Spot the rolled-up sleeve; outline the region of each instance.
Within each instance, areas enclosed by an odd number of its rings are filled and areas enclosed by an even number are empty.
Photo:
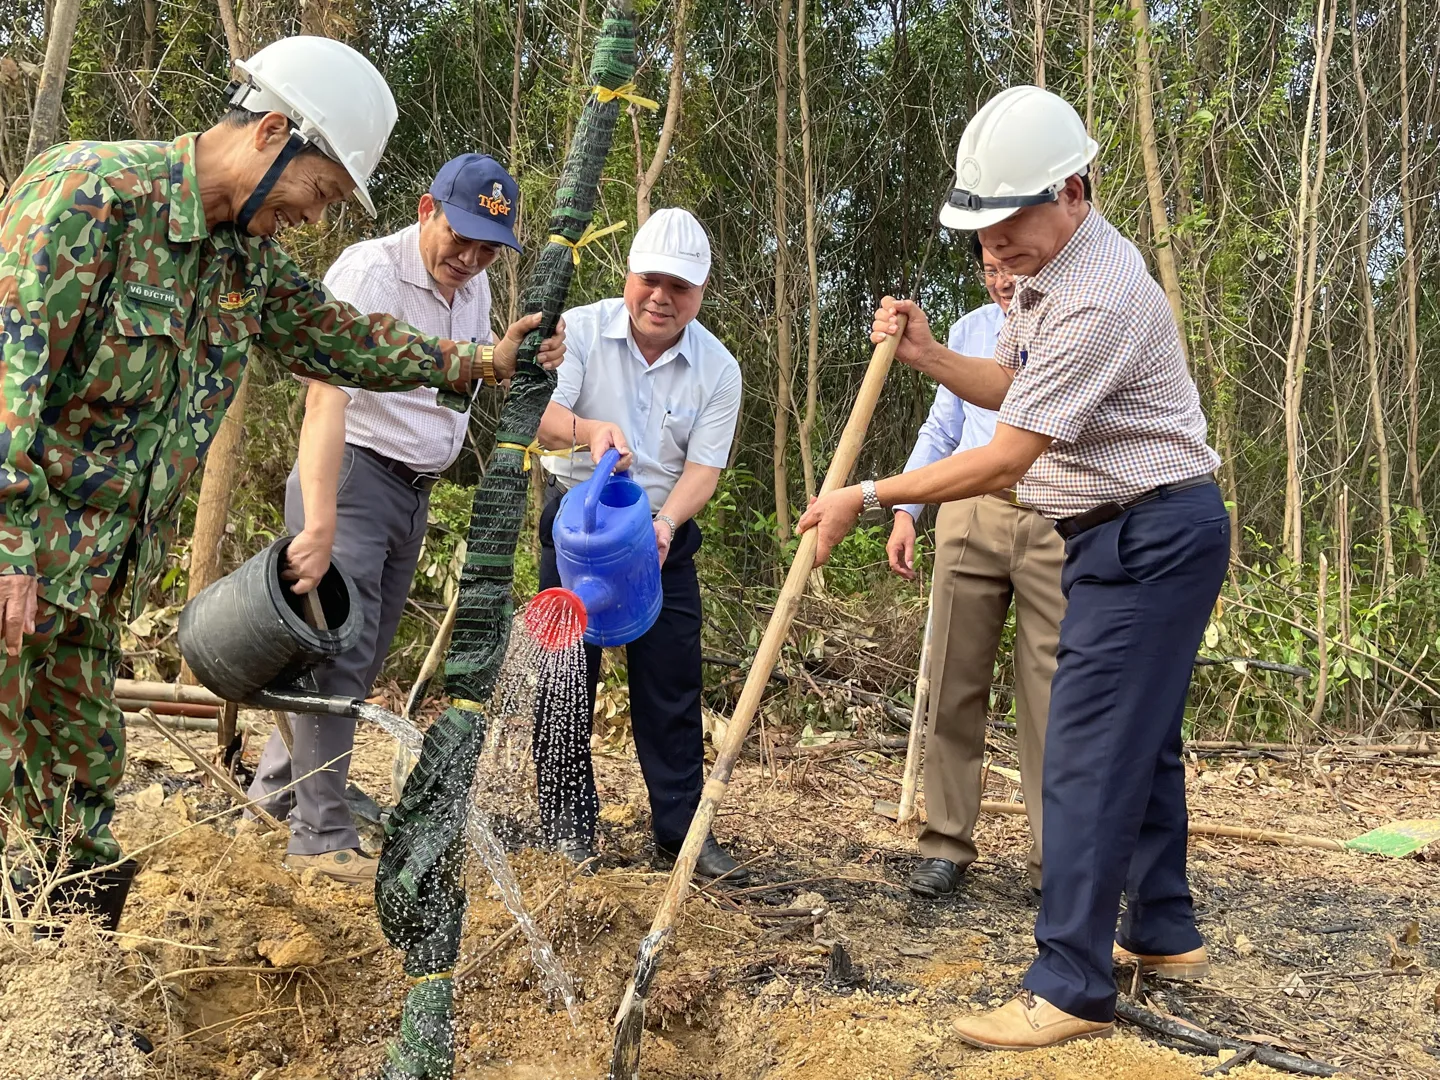
[[[1076,441],[1095,407],[1109,396],[1126,375],[1138,354],[1128,320],[1109,307],[1086,305],[1048,314],[1038,321],[1028,343],[1022,349],[1009,332],[1002,334],[996,360],[1018,371],[999,412],[999,422],[1066,442]]]

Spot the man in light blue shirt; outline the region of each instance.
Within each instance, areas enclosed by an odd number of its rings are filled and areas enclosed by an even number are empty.
[[[626,647],[632,733],[650,799],[657,866],[672,866],[700,799],[704,767],[701,707],[701,596],[693,558],[703,539],[694,518],[714,494],[721,471],[727,464],[740,409],[742,382],[739,365],[720,340],[697,320],[712,264],[709,241],[701,224],[685,210],[670,208],[653,213],[633,238],[623,296],[566,311],[566,360],[539,430],[539,441],[550,450],[573,450],[568,456],[545,456],[546,504],[540,519],[540,589],[561,585],[552,535],[560,494],[593,475],[594,465],[612,446],[623,454],[619,465],[648,493],[661,565],[662,608],[654,627]],[[568,710],[562,696],[541,692],[537,710],[535,756],[542,823],[558,850],[579,864],[593,856],[599,804],[588,745],[602,650],[587,644],[588,694]],[[738,884],[748,872],[709,836],[696,862],[696,873]]]
[[[1016,609],[1014,695],[1023,792],[1033,837],[1028,868],[1031,888],[1040,886],[1041,780],[1046,721],[1064,600],[1059,581],[1065,545],[1049,520],[1005,492],[942,505],[937,518],[930,667],[931,688],[924,781],[928,822],[918,841],[923,859],[908,881],[913,892],[934,898],[954,891],[965,868],[978,857],[972,836],[982,797],[982,766],[993,670],[998,646],[1012,598]],[[908,472],[991,442],[998,413],[972,405],[941,385],[904,470]],[[965,356],[992,356],[1014,292],[1014,280],[971,234],[992,303],[964,315],[950,328],[949,347]],[[887,550],[892,570],[912,580],[916,524],[923,506],[897,505]]]

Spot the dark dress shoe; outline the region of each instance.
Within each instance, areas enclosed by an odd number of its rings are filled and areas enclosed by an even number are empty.
[[[907,883],[912,892],[923,897],[936,898],[954,893],[964,870],[954,862],[943,858],[930,858],[923,860],[911,874]]]
[[[704,878],[723,878],[727,884],[744,884],[750,880],[750,873],[719,845],[713,836],[707,836],[696,860],[695,873]],[[657,843],[655,863],[658,869],[667,870],[673,868],[679,849],[669,849]]]
[[[557,839],[555,846],[555,850],[577,866],[597,857],[593,846],[593,841],[577,837]],[[594,874],[594,867],[593,863],[582,871],[587,874]]]

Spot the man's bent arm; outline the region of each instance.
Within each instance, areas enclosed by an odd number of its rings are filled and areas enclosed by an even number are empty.
[[[721,472],[720,468],[686,461],[681,476],[667,498],[660,512],[672,518],[678,527],[698,514],[708,502],[715,492]]]
[[[1024,477],[1033,463],[1051,445],[1051,437],[1000,423],[991,442],[981,447],[963,452],[922,468],[878,481],[875,489],[882,505],[889,507],[917,503],[921,504],[950,502],[1012,487]]]
[[[299,440],[298,467],[306,529],[333,540],[335,534],[339,476],[344,457],[346,425],[345,414],[350,398],[342,389],[319,382],[311,382],[307,390],[305,413]]]
[[[262,342],[280,354],[294,373],[326,381],[380,391],[401,390],[424,385],[442,390],[441,402],[461,411],[468,406],[472,385],[472,364],[478,378],[477,345],[428,336],[385,313],[365,314],[332,296],[323,286],[308,278],[280,247],[270,244],[265,255],[271,278],[261,318]],[[442,391],[453,391],[464,399],[450,397]]]
[[[594,428],[601,422],[576,416],[572,410],[552,400],[542,415],[537,437],[542,446],[551,450],[562,450],[589,445]]]
[[[966,356],[955,352],[937,342],[926,352],[924,358],[914,366],[962,399],[982,408],[994,411],[1000,408],[1016,374],[999,364],[995,359]]]

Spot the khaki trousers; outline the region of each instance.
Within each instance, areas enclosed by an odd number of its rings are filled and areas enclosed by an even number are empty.
[[[930,696],[924,784],[928,822],[918,841],[923,857],[947,859],[964,868],[978,857],[972,836],[982,796],[982,770],[992,678],[999,643],[1012,597],[1016,606],[1015,695],[1022,789],[1033,840],[1027,866],[1032,887],[1040,888],[1042,817],[1041,778],[1051,682],[1065,602],[1060,588],[1065,545],[1048,518],[990,495],[941,505],[938,518],[933,595]]]

